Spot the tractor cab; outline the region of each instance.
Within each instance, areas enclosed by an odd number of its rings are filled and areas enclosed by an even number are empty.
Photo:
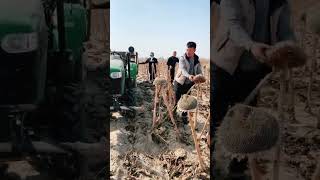
[[[81,98],[84,91],[83,81],[85,77],[85,69],[84,64],[86,60],[84,45],[86,40],[88,25],[86,8],[80,3],[71,3],[66,0],[11,0],[9,1],[0,1],[0,57],[1,61],[0,72],[0,81],[1,85],[0,92],[0,156],[4,156],[7,160],[11,158],[24,158],[24,156],[36,157],[40,154],[51,157],[58,155],[66,160],[73,153],[60,147],[59,143],[68,141],[73,142],[83,140],[83,120],[81,116],[85,110]],[[61,168],[69,169],[72,165],[62,161]],[[69,174],[75,174],[74,170],[70,170]]]
[[[48,42],[42,39],[47,39],[47,28],[44,16],[44,11],[40,0],[31,0],[26,3],[22,0],[12,0],[10,1],[0,1],[0,44],[1,42],[0,53],[1,62],[0,71],[0,81],[1,85],[0,92],[0,105],[34,104],[39,102],[42,98],[44,93],[43,90],[45,86],[45,76],[40,76],[46,73],[46,62],[44,61],[48,45]],[[23,8],[17,8],[17,4],[21,4],[25,4]]]
[[[136,83],[138,72],[138,54],[133,47],[129,47],[128,52],[124,51],[112,51],[110,55],[110,70],[111,88],[112,86],[111,92],[113,99],[113,106],[111,107],[111,111],[121,111],[132,112],[132,109],[129,107],[135,105],[134,89],[136,87],[137,81]]]

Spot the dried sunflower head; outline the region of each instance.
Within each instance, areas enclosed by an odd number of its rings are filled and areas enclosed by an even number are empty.
[[[196,75],[194,78],[193,82],[196,83],[203,83],[207,80],[206,79],[204,76],[200,75]]]
[[[196,109],[197,105],[197,99],[193,96],[187,95],[183,95],[178,102],[177,106],[178,110],[183,111],[187,111]]]
[[[219,129],[217,134],[219,141],[225,150],[230,153],[236,155],[244,155],[253,153],[257,153],[271,149],[277,142],[279,138],[279,131],[280,131],[278,122],[274,116],[260,108],[256,108],[240,104],[233,107],[229,110],[222,123]]]
[[[157,77],[158,78],[155,78],[154,82],[153,80],[153,85],[158,86],[167,86],[167,84],[168,84],[166,79]]]
[[[297,67],[301,66],[305,64],[307,60],[307,57],[304,51],[297,45],[292,41],[284,41],[276,44],[266,52],[268,59],[267,63],[272,66],[274,65],[275,66],[279,68],[284,68],[287,66],[290,68]]]

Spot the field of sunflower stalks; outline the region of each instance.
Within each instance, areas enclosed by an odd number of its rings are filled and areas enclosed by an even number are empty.
[[[175,109],[173,85],[170,83],[166,61],[160,60],[157,69],[157,79],[152,83],[148,81],[147,65],[139,65],[139,71],[137,88],[135,90],[135,95],[137,102],[137,116],[131,119],[124,117],[117,113],[113,113],[110,124],[111,130],[110,139],[111,153],[111,159],[110,163],[112,179],[121,179],[125,178],[134,179],[182,179],[186,178],[195,179],[209,179],[209,157],[210,153],[207,141],[209,134],[209,127],[210,109],[209,105],[210,91],[209,87],[210,73],[210,64],[208,60],[200,60],[203,70],[204,81],[194,86],[189,97],[195,100],[194,109],[188,110],[189,118],[189,123],[183,123],[179,115],[173,110]]]

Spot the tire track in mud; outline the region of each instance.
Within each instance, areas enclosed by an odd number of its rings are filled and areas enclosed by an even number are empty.
[[[158,177],[163,175],[165,173],[159,173],[162,169],[154,169],[152,164],[149,163],[154,159],[153,154],[159,154],[162,148],[152,141],[150,133],[152,122],[152,108],[153,86],[152,84],[145,82],[139,82],[135,92],[137,100],[137,115],[133,118],[121,117],[123,118],[115,118],[117,122],[112,121],[111,130],[116,135],[111,135],[111,149],[115,151],[111,151],[111,174],[112,174],[111,178],[119,179],[120,178],[130,178],[149,179],[151,178],[162,179]],[[112,143],[116,137],[117,138],[116,143]],[[115,168],[115,166],[120,166],[120,168]],[[117,128],[113,130],[112,129]]]
[[[129,135],[128,139],[132,146],[132,150],[135,150],[135,145],[137,142],[137,136],[138,130],[142,128],[143,129],[148,130],[150,129],[149,125],[152,125],[140,120],[142,119],[140,118],[144,118],[146,113],[150,112],[145,110],[147,109],[142,109],[141,107],[140,111],[142,112],[139,112],[139,109],[137,109],[138,113],[137,113],[136,117],[132,118],[128,118],[128,125],[124,128],[128,131],[132,133],[132,134]],[[152,85],[149,84],[145,82],[141,82],[143,83],[139,83],[137,89],[136,87],[135,96],[137,99],[137,103],[139,108],[140,107],[147,105],[144,102],[145,100],[144,97],[152,97],[154,95],[149,91],[148,93],[148,88],[152,89]],[[150,102],[153,100],[150,98],[149,101],[147,101],[145,102]],[[144,135],[146,135],[147,131],[146,132]]]

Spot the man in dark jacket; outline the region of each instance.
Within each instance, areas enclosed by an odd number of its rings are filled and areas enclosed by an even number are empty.
[[[171,83],[173,82],[175,73],[175,67],[177,62],[178,64],[179,60],[176,56],[177,52],[176,54],[176,51],[174,51],[172,56],[170,58],[169,57],[167,62],[168,70],[170,70]]]
[[[212,116],[211,123],[211,136],[213,137],[216,129],[220,124],[228,110],[229,107],[237,103],[242,103],[264,76],[271,71],[271,67],[266,65],[267,58],[265,53],[268,48],[278,42],[286,40],[294,40],[294,35],[290,25],[290,14],[288,0],[221,0],[220,5],[219,24],[213,40],[212,41],[211,59],[213,63],[211,70],[211,103]],[[230,165],[230,172],[238,171],[243,172],[246,166],[245,160],[239,163],[235,160]],[[251,103],[252,107],[256,105],[256,101]],[[214,160],[211,160],[215,165]],[[237,178],[242,179],[243,177]]]
[[[152,52],[151,51],[150,56],[145,62],[141,63],[138,64],[147,64],[148,62],[149,66],[148,68],[149,70],[149,80],[152,84],[153,81],[156,77],[157,71],[156,67],[158,63],[158,62],[157,58],[154,57],[154,53]]]

